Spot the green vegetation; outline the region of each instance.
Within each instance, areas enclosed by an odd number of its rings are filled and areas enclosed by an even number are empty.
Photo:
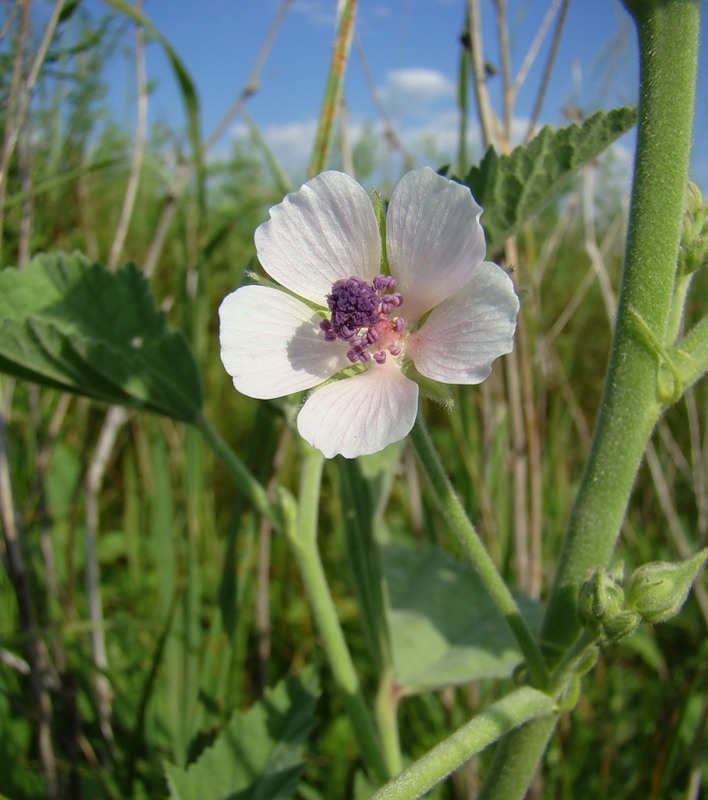
[[[555,708],[522,641],[513,637],[468,561],[469,546],[452,532],[456,519],[419,451],[428,432],[469,519],[535,635],[539,631],[600,409],[622,270],[627,213],[613,182],[610,143],[635,122],[630,108],[597,113],[582,125],[543,131],[537,140],[513,153],[504,121],[479,167],[468,164],[464,146],[455,170],[487,209],[483,218],[495,257],[512,271],[522,302],[515,348],[482,386],[452,387],[450,403],[423,402],[428,431],[356,462],[339,458],[323,463],[293,432],[297,400],[256,401],[236,393],[219,359],[217,306],[257,268],[252,233],[287,189],[285,177],[250,120],[252,140],[215,157],[199,134],[195,89],[178,56],[163,39],[185,104],[185,133],[154,125],[135,136],[110,120],[101,71],[108,54],[129,43],[140,77],[145,19],[137,8],[114,0],[105,19],[90,18],[80,2],[59,3],[45,53],[27,1],[19,0],[10,19],[0,57],[0,117],[5,137],[0,176],[0,513],[3,537],[0,585],[0,798],[244,798],[322,800],[365,798],[483,711],[478,727],[498,715],[494,734],[472,727],[460,740],[471,754],[510,729],[497,721],[517,709],[513,724],[549,714]],[[681,613],[666,624],[643,627],[619,644],[606,643],[580,683],[562,687],[561,714],[531,796],[539,798],[698,798],[708,767],[705,739],[708,720],[708,590],[701,574]],[[708,544],[708,389],[697,380],[705,369],[705,206],[694,186],[684,226],[672,340],[656,343],[647,310],[635,310],[634,342],[674,402],[657,424],[638,472],[616,550],[607,568],[623,562],[625,576],[646,562],[684,560]],[[313,91],[327,90],[311,169],[350,168],[365,184],[374,183],[378,144],[371,128],[345,153],[325,121],[337,111],[356,7],[351,1],[337,41],[340,64]],[[429,797],[449,800],[474,796],[490,772],[491,747],[434,788]],[[334,622],[308,596],[321,564],[352,664],[342,666],[321,626]],[[462,109],[480,74],[463,46]],[[546,621],[548,664],[563,656],[558,624]],[[517,666],[524,655],[535,684]],[[149,93],[144,77],[137,106]]]

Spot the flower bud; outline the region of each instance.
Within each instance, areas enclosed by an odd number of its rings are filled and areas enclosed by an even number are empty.
[[[663,622],[677,615],[686,599],[699,570],[708,557],[708,547],[692,557],[680,563],[653,562],[642,565],[635,570],[627,582],[627,606],[635,611],[646,621],[652,623]]]
[[[604,639],[611,642],[616,643],[632,635],[637,629],[642,621],[642,617],[636,612],[629,610],[623,610],[614,614],[603,623],[602,631]]]
[[[689,182],[686,196],[678,263],[681,274],[688,274],[708,265],[708,204],[704,203],[700,190],[696,185]]]
[[[578,615],[582,623],[599,638],[609,641],[617,642],[634,633],[642,619],[636,612],[625,608],[623,589],[612,576],[600,567],[580,588],[578,602]]]
[[[591,629],[597,629],[607,617],[622,609],[624,600],[624,593],[620,585],[601,568],[598,568],[590,578],[581,585],[578,598],[578,615],[582,623]]]

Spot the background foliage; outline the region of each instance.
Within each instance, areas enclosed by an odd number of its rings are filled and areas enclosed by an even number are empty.
[[[205,416],[264,485],[295,487],[299,479],[299,445],[289,433],[287,404],[258,402],[236,394],[218,359],[216,307],[254,263],[253,231],[288,185],[258,133],[223,156],[202,158],[193,86],[176,53],[170,53],[186,104],[185,133],[154,125],[140,140],[111,121],[100,71],[109,52],[131,40],[139,10],[115,1],[115,16],[95,20],[75,1],[64,5],[24,117],[14,75],[37,56],[41,31],[23,27],[23,2],[10,22],[0,62],[4,148],[0,294],[0,436],[5,569],[0,572],[0,793],[7,797],[195,797],[203,774],[212,779],[216,797],[345,798],[368,795],[355,744],[323,658],[297,571],[284,537],[265,522],[190,424]],[[515,351],[483,386],[456,388],[454,409],[428,405],[431,430],[456,487],[507,581],[536,601],[547,591],[600,399],[623,246],[625,201],[614,189],[612,154],[592,161],[632,119],[631,111],[619,110],[597,122],[598,138],[576,164],[573,132],[544,138],[520,155],[488,153],[477,168],[462,160],[456,166],[487,209],[484,219],[492,248],[512,269],[524,302]],[[320,549],[364,688],[375,694],[377,644],[356,593],[366,569],[351,541],[374,527],[384,550],[388,597],[389,623],[410,638],[392,638],[404,693],[399,712],[403,753],[414,760],[485,704],[509,678],[517,654],[501,642],[499,663],[480,662],[473,648],[482,631],[466,613],[467,604],[483,616],[483,597],[460,563],[406,446],[362,460],[360,469],[335,461],[326,466]],[[702,584],[672,624],[641,630],[624,644],[606,649],[573,715],[563,718],[550,748],[546,773],[533,789],[536,797],[684,798],[708,766],[703,744],[708,718],[708,594]],[[638,480],[618,555],[630,569],[645,560],[682,558],[708,542],[708,428],[706,388],[700,384],[660,423]],[[557,157],[538,167],[563,145],[571,171],[589,162],[542,211],[532,196],[533,221],[512,185],[534,191],[533,174],[554,185]],[[485,754],[434,791],[435,798],[473,797],[489,761]],[[336,144],[329,163],[351,162],[362,179],[376,172],[370,131],[348,154]],[[415,599],[428,593],[440,601],[438,618],[416,610]],[[689,297],[687,317],[695,320],[706,274]],[[425,629],[441,639],[437,662],[429,667],[430,646]],[[138,35],[130,52],[139,64],[143,45]],[[442,594],[463,579],[466,593]],[[96,333],[113,348],[95,349]],[[56,775],[47,774],[48,745]],[[243,783],[234,788],[227,763]],[[147,347],[145,365],[133,356]],[[96,327],[84,329],[89,310]]]

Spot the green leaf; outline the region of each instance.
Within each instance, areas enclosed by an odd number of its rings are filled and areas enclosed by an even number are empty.
[[[481,679],[508,677],[523,657],[504,619],[493,604],[474,571],[436,548],[419,548],[387,546],[383,551],[389,606],[389,625],[392,638],[395,680],[407,695]],[[540,621],[540,608],[528,598],[518,597],[518,602],[525,617],[536,627]]]
[[[185,421],[194,421],[202,408],[202,392],[198,372],[188,342],[181,333],[169,329],[165,315],[156,305],[145,277],[133,264],[113,273],[79,255],[46,254],[37,256],[21,271],[11,268],[0,271],[0,370],[20,378],[113,404],[121,404],[151,411]]]
[[[494,253],[512,234],[553,199],[567,181],[584,166],[597,157],[615,140],[630,129],[636,121],[636,112],[634,108],[624,107],[605,112],[600,110],[581,125],[575,124],[565,128],[555,130],[546,125],[528,145],[517,146],[509,155],[500,155],[490,146],[479,167],[473,167],[462,182],[469,186],[476,200],[485,209],[481,220],[485,231],[489,254]]]
[[[292,796],[304,768],[303,757],[304,744],[314,722],[314,709],[319,691],[314,673],[308,670],[300,676],[291,676],[266,693],[263,699],[246,712],[235,712],[227,726],[211,746],[202,753],[195,763],[184,769],[166,762],[165,769],[171,798],[181,800],[278,800]]]

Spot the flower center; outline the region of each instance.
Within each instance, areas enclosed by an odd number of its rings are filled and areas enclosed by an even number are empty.
[[[391,315],[403,302],[402,294],[394,291],[396,282],[391,276],[379,275],[370,283],[356,277],[336,281],[326,299],[332,318],[322,320],[320,325],[327,341],[344,340],[351,346],[346,355],[352,363],[366,363],[372,359],[379,364],[384,364],[388,353],[395,357],[401,353],[402,334],[405,324],[403,318]]]

